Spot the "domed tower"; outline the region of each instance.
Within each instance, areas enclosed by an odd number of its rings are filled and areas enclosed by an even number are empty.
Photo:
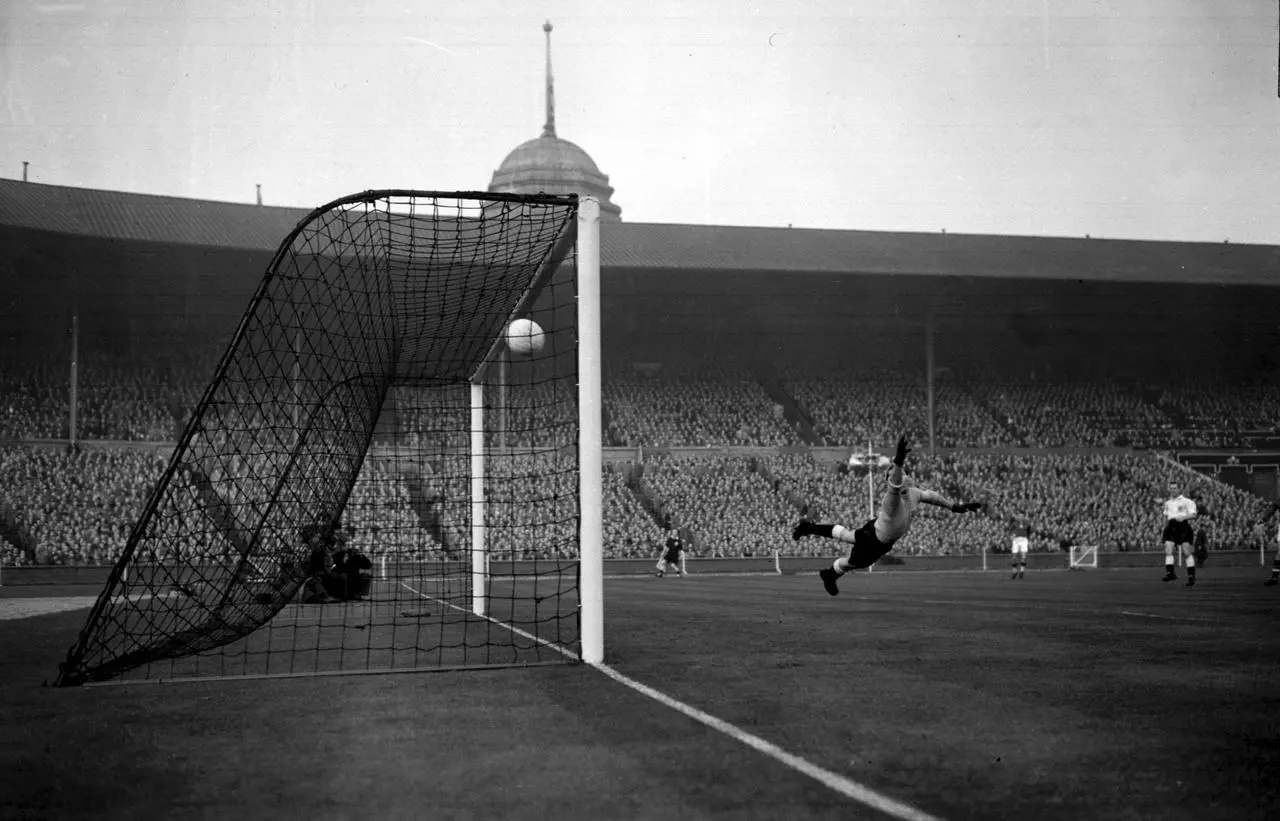
[[[534,193],[591,195],[599,201],[602,221],[619,222],[621,209],[610,200],[614,190],[588,154],[576,144],[558,137],[555,130],[553,77],[551,72],[550,35],[553,27],[548,20],[543,27],[546,37],[547,65],[546,122],[541,136],[523,143],[510,152],[493,175],[488,191],[498,193]]]

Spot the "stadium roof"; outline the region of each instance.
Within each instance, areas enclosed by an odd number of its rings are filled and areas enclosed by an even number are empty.
[[[628,223],[602,225],[602,265],[609,269],[694,273],[698,271],[959,276],[969,277],[1280,286],[1280,246],[1069,238]],[[0,180],[0,226],[114,240],[272,251],[310,210],[135,194]]]

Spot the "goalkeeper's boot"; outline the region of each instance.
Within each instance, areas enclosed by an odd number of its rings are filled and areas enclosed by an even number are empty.
[[[804,536],[812,535],[813,531],[813,522],[802,517],[793,529],[792,534],[793,540],[798,540]]]
[[[1168,582],[1169,581],[1173,581],[1177,579],[1176,573],[1172,571],[1167,571],[1165,575],[1163,576],[1162,581]]]
[[[1196,581],[1194,576],[1187,578],[1184,586],[1188,587],[1192,587],[1195,585]]]
[[[833,568],[828,567],[820,570],[819,574],[823,584],[824,588],[831,596],[835,596],[839,594],[839,590],[836,583],[837,575]]]
[[[1276,586],[1280,581],[1275,576],[1264,581],[1264,586]]]

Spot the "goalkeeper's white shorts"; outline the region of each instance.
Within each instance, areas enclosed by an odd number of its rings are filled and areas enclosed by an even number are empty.
[[[1011,552],[1026,554],[1029,547],[1029,541],[1027,537],[1015,537],[1012,542]]]

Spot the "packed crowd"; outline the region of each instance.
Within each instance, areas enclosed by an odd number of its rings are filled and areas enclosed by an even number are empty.
[[[605,441],[618,446],[749,446],[774,447],[799,444],[800,438],[784,419],[783,408],[770,398],[757,378],[744,368],[730,365],[709,365],[700,367],[690,366],[643,376],[621,370],[604,379],[602,389],[608,424]]]
[[[1169,407],[1180,420],[1184,430],[1180,431],[1179,443],[1172,445],[1177,448],[1204,447],[1239,447],[1245,444],[1240,434],[1247,431],[1275,431],[1280,425],[1280,387],[1273,384],[1235,384],[1228,386],[1207,387],[1203,384],[1185,381],[1158,387],[1160,405]]]
[[[941,459],[941,473],[965,495],[987,501],[996,512],[1031,528],[1033,546],[1095,545],[1105,550],[1135,551],[1157,549],[1163,520],[1160,506],[1168,496],[1167,485],[1171,478],[1180,481],[1183,492],[1197,501],[1202,513],[1195,526],[1206,533],[1210,549],[1225,549],[1251,543],[1254,524],[1264,515],[1267,504],[1258,497],[1151,456],[1116,452],[1086,454],[1031,456],[1005,453],[949,455]]]
[[[647,508],[642,500],[643,491],[633,485],[637,476],[637,466],[633,463],[606,468],[603,478],[603,542],[612,558],[652,558],[665,539],[665,534],[654,512]]]
[[[920,442],[927,440],[929,403],[922,368],[867,359],[834,368],[788,367],[779,382],[786,396],[770,395],[760,377],[741,365],[687,363],[639,373],[626,365],[607,368],[603,386],[607,444],[623,446],[735,446],[778,447],[802,443],[795,428],[784,418],[791,409],[810,421],[819,441],[850,447],[870,440],[886,441],[903,432]],[[934,420],[939,447],[1132,447],[1162,449],[1245,446],[1244,433],[1280,429],[1280,386],[1252,384],[1158,383],[1139,380],[1033,381],[992,372],[964,378],[944,368],[935,381]],[[100,355],[87,355],[79,367],[76,433],[81,440],[172,441],[179,436],[217,360],[206,352],[175,363],[129,364]],[[21,361],[0,359],[0,439],[66,439],[69,434],[70,413],[67,363]],[[513,369],[500,409],[497,390],[489,391],[490,412],[502,418],[491,426],[490,440],[518,446],[543,445],[572,425],[576,410],[572,379],[550,379]],[[465,385],[451,389],[395,388],[386,412],[395,421],[387,431],[410,444],[433,440],[446,448],[465,447],[470,397]]]
[[[195,405],[210,371],[190,365],[179,368],[124,363],[101,355],[89,355],[79,364],[77,379],[76,436],[81,439],[133,441],[171,441],[177,438],[185,412]],[[23,362],[0,361],[0,438],[25,439],[65,439],[70,437],[70,367],[65,361]]]
[[[1203,509],[1197,524],[1213,550],[1252,544],[1268,504],[1257,497],[1152,456],[1119,452],[1037,455],[1012,451],[912,456],[911,480],[955,498],[987,502],[984,514],[961,517],[925,505],[897,553],[939,555],[1006,550],[1015,526],[1029,527],[1033,551],[1060,550],[1073,543],[1123,551],[1155,549],[1162,524],[1160,509],[1171,475]],[[807,451],[758,456],[656,454],[639,463],[605,468],[605,552],[613,558],[648,557],[658,550],[666,523],[682,529],[695,556],[722,557],[819,554],[830,548],[815,541],[791,542],[789,529],[800,515],[857,526],[869,518],[884,490],[882,467],[863,469],[817,459]],[[168,458],[155,451],[0,448],[0,523],[18,544],[0,551],[5,564],[104,564],[117,559]],[[366,459],[344,511],[344,523],[355,527],[355,545],[369,555],[421,560],[463,551],[471,538],[470,473],[465,456],[452,454],[435,461],[402,461],[388,456]],[[486,463],[486,524],[494,560],[570,558],[575,550],[577,473],[572,454],[546,450],[496,455]],[[211,507],[251,504],[220,493],[212,505],[188,470],[177,473],[161,507],[171,521],[154,559],[220,560],[228,551],[224,520]]]
[[[905,433],[916,442],[927,442],[929,401],[922,374],[901,363],[848,362],[845,370],[798,365],[769,378],[740,365],[691,363],[655,369],[607,368],[604,385],[605,444],[657,448],[628,469],[606,470],[606,539],[612,556],[647,556],[657,551],[667,519],[687,533],[692,551],[707,556],[767,555],[773,551],[824,550],[823,544],[780,538],[800,512],[858,523],[867,515],[868,473],[778,450],[807,442],[855,449]],[[1245,431],[1276,431],[1280,389],[1272,385],[1020,380],[949,370],[939,374],[934,399],[936,441],[941,448],[1175,448],[1239,446]],[[1171,467],[1153,456],[1103,450],[1087,455],[1029,455],[1008,451],[919,458],[911,465],[917,480],[956,496],[990,501],[990,514],[958,518],[926,507],[898,552],[944,553],[1003,548],[1019,523],[1031,527],[1033,550],[1056,550],[1067,544],[1096,544],[1118,550],[1149,549],[1158,526],[1158,502]],[[154,450],[9,448],[0,451],[0,562],[56,564],[107,563],[117,556],[167,459]],[[470,448],[470,394],[465,385],[445,388],[394,388],[375,431],[375,442],[420,453],[414,465],[366,461],[346,511],[360,547],[371,555],[430,556],[470,542],[470,505],[447,501],[469,498],[469,472],[456,461]],[[573,472],[562,463],[576,443],[576,399],[563,383],[512,373],[511,385],[487,393],[488,444],[502,446],[489,464],[488,523],[495,558],[558,557],[572,541]],[[206,490],[235,508],[271,492],[270,481],[289,457],[293,409],[266,401],[210,405],[183,476],[191,492],[172,503],[185,516],[207,504]],[[172,440],[201,393],[211,361],[189,369],[159,364],[128,366],[90,355],[80,367],[78,430],[83,439]],[[0,441],[64,437],[69,416],[66,366],[0,362]],[[1200,523],[1216,548],[1248,542],[1261,500],[1223,484],[1189,473],[1189,492],[1213,512]],[[701,454],[684,461],[659,452],[665,445],[704,449],[734,445],[758,450],[750,457]],[[226,544],[193,535],[185,554],[216,557]],[[345,417],[335,411],[315,426],[315,435],[341,438]],[[881,476],[872,470],[871,495],[878,498]]]
[[[788,532],[798,513],[757,468],[753,458],[723,456],[682,458],[659,456],[645,462],[641,482],[662,503],[662,517],[691,535],[689,548],[694,554],[706,557],[767,556],[787,546],[778,536]]]
[[[48,449],[0,448],[0,513],[9,531],[18,537],[24,556],[30,563],[60,565],[108,563],[115,560],[125,546],[129,533],[164,465],[152,451],[106,449],[75,452]]]
[[[860,443],[891,441],[902,432],[917,441],[927,441],[929,402],[923,376],[880,369],[865,373],[792,374],[785,384],[786,389],[815,420],[815,430],[824,441],[830,444],[855,446]],[[934,409],[936,433],[940,447],[988,447],[1017,445],[1014,436],[958,385],[946,380],[935,383]]]
[[[10,543],[6,540],[0,539],[0,567],[9,566],[16,566],[20,567],[29,564],[26,551],[17,546]]]

